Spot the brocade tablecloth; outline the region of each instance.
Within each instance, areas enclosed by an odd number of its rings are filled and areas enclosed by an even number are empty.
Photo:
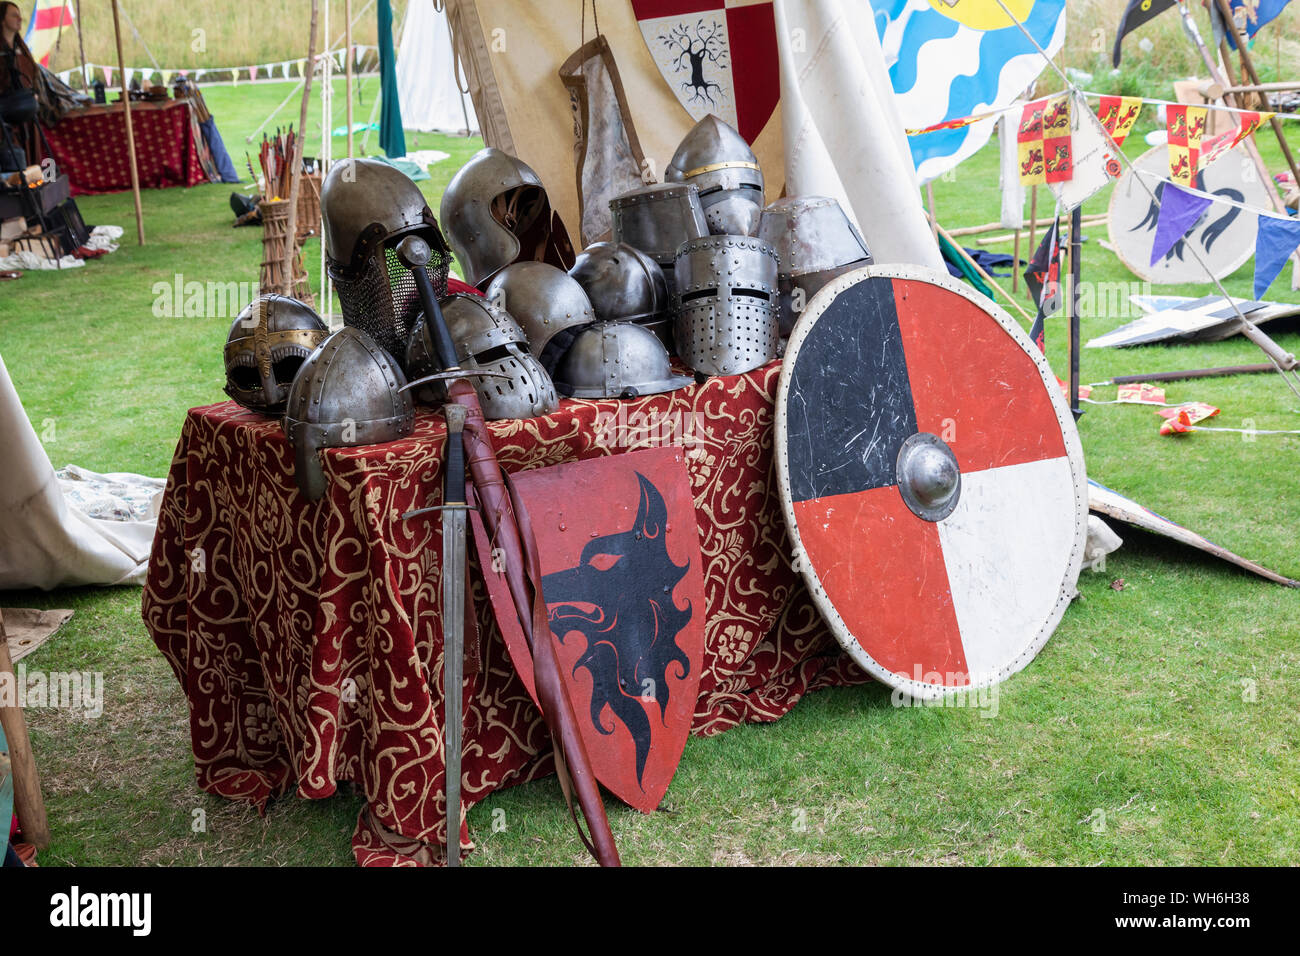
[[[69,175],[72,195],[111,193],[132,189],[124,113],[120,103],[73,112],[45,131],[59,173]],[[189,102],[171,101],[165,103],[133,102],[131,113],[141,188],[188,187],[210,181],[199,158],[203,142]]]
[[[143,620],[189,698],[191,737],[198,783],[205,791],[258,804],[291,790],[308,799],[328,797],[342,781],[357,781],[367,799],[351,842],[362,865],[439,862],[445,826],[440,579],[441,528],[437,519],[401,521],[405,510],[439,503],[445,426],[439,413],[421,409],[412,436],[386,445],[328,450],[323,457],[330,490],[316,505],[304,501],[292,478],[293,455],[277,423],[228,402],[189,411],[171,468],[143,601]],[[774,401],[779,363],[750,373],[626,402],[567,400],[549,417],[491,425],[498,460],[510,472],[630,451],[642,439],[683,443],[697,514],[707,607],[704,655],[692,733],[713,735],[744,722],[776,720],[811,689],[867,679],[837,647],[791,566],[772,454]],[[463,791],[466,808],[493,790],[554,772],[548,732],[510,661],[492,617],[470,544],[480,628],[481,669],[466,680]]]

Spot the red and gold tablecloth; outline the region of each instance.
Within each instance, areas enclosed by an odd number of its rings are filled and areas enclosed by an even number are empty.
[[[144,622],[187,693],[197,780],[205,791],[258,804],[293,789],[308,798],[328,797],[342,780],[360,783],[367,801],[353,836],[353,851],[362,865],[438,861],[445,819],[441,724],[440,526],[436,520],[401,521],[405,511],[439,502],[445,427],[438,413],[421,410],[413,436],[387,445],[329,450],[323,456],[330,491],[315,505],[302,499],[292,477],[293,456],[278,423],[227,403],[190,410],[170,472],[143,602]],[[694,420],[693,442],[686,458],[697,513],[708,616],[694,734],[712,735],[744,722],[776,720],[813,688],[865,680],[826,630],[790,562],[773,461],[773,416],[779,364],[752,372],[629,402],[565,400],[557,413],[539,419],[493,423],[493,440],[501,465],[509,472],[630,451],[601,415],[624,415],[627,422]],[[475,566],[482,667],[466,681],[463,791],[466,808],[492,791],[554,771],[546,725],[513,670]]]
[[[46,135],[60,174],[69,175],[73,195],[102,194],[132,189],[123,106],[119,103],[88,108],[68,114],[56,126],[46,128]],[[131,113],[141,188],[187,187],[210,181],[201,163],[202,137],[189,102],[170,101],[165,103],[132,103]]]

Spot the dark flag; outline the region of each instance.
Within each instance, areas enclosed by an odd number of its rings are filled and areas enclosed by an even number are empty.
[[[1028,291],[1037,306],[1037,313],[1029,334],[1037,346],[1045,353],[1045,320],[1047,316],[1056,313],[1061,307],[1060,275],[1062,247],[1060,240],[1060,220],[1058,216],[1053,225],[1045,234],[1024,275]]]
[[[1176,4],[1176,0],[1130,0],[1120,22],[1113,51],[1113,65],[1118,68],[1121,58],[1121,44],[1124,37],[1135,29]]]

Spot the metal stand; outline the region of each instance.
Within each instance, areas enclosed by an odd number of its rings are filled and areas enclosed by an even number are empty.
[[[1083,412],[1080,406],[1079,392],[1080,378],[1080,322],[1079,305],[1081,272],[1082,214],[1081,205],[1075,207],[1071,215],[1070,236],[1070,260],[1071,292],[1069,302],[1069,395],[1071,412],[1077,422]]]

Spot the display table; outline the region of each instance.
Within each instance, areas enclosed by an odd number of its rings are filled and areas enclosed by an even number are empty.
[[[143,601],[144,622],[187,693],[197,781],[205,791],[258,804],[290,790],[310,799],[328,797],[342,781],[357,781],[367,799],[353,836],[353,851],[362,865],[439,861],[445,823],[441,722],[440,523],[435,519],[401,520],[404,511],[439,503],[445,427],[440,413],[421,409],[412,436],[386,445],[328,450],[323,457],[330,490],[318,504],[305,502],[292,479],[293,455],[277,423],[228,402],[189,411],[170,473]],[[745,722],[776,720],[813,688],[866,680],[827,632],[790,561],[772,458],[774,402],[780,366],[776,363],[748,374],[625,402],[565,400],[556,413],[539,419],[493,423],[491,430],[500,465],[511,472],[633,450],[603,415],[628,423],[693,420],[686,459],[696,506],[707,606],[705,645],[693,733],[708,736]],[[554,772],[546,726],[514,671],[493,620],[471,548],[482,664],[466,680],[463,792],[466,807],[499,788]]]
[[[102,194],[132,189],[123,104],[117,103],[90,107],[68,114],[55,126],[44,129],[60,175],[69,176],[73,195]],[[190,102],[173,100],[164,102],[133,102],[131,112],[141,188],[187,187],[210,181],[200,157],[205,144]]]

